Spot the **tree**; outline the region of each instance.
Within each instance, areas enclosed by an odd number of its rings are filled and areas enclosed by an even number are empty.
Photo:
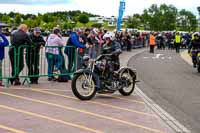
[[[9,23],[11,18],[7,15],[3,15],[2,17],[2,21],[6,23]]]
[[[15,22],[18,26],[21,22],[21,18],[22,19],[20,15],[21,14],[17,14],[15,18]]]
[[[91,26],[91,27],[96,28],[101,28],[102,26],[102,24],[100,23],[93,23]]]
[[[141,21],[141,16],[139,14],[135,14],[131,17],[130,15],[127,22],[128,23],[126,23],[128,28],[137,28],[142,24]]]
[[[160,15],[161,19],[161,30],[166,30],[166,31],[170,30],[174,30],[176,27],[176,21],[177,11],[176,7],[175,7],[172,5],[167,6],[167,5],[164,4],[160,6],[160,10],[161,16]]]
[[[33,24],[31,20],[29,18],[28,20],[24,20],[23,23],[25,24],[30,28],[34,27],[33,26]]]
[[[177,10],[173,5],[169,5],[169,6],[165,4],[160,5],[159,7],[155,4],[153,4],[149,9],[145,9],[142,15],[141,16],[141,21],[144,25],[145,26],[146,24],[146,28],[148,26],[150,30],[160,31],[163,30],[171,30],[175,29],[175,25]]]
[[[16,14],[17,13],[15,13],[11,11],[8,15],[9,16],[12,18],[14,18]]]
[[[74,27],[75,26],[71,23],[69,22],[66,22],[62,23],[62,29],[73,29]]]
[[[185,31],[195,31],[198,25],[196,18],[196,16],[189,11],[187,11],[184,9],[180,11],[177,17],[177,25],[180,30]]]
[[[49,21],[49,17],[48,14],[44,14],[42,18],[42,20],[46,23],[50,22]]]
[[[79,22],[83,24],[87,24],[89,22],[89,18],[88,15],[85,14],[81,14],[78,19]]]

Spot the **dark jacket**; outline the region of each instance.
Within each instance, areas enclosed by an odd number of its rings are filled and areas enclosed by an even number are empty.
[[[119,54],[121,54],[122,50],[121,52],[121,47],[119,43],[114,41],[115,42],[113,42],[110,44],[109,45],[105,44],[103,46],[102,50],[102,54],[113,54],[113,57],[111,57],[115,60],[119,60]]]
[[[30,38],[27,33],[26,33],[21,30],[15,30],[17,31],[13,31],[11,34],[11,42],[12,46],[16,46],[17,49],[20,45],[31,45],[32,43],[31,39]]]
[[[41,46],[45,46],[45,41],[43,37],[41,36],[38,37],[34,36],[33,32],[32,34],[29,35],[29,37],[32,41],[32,45],[34,48],[38,48],[38,50]]]
[[[106,44],[104,45],[102,50],[102,54],[112,54],[111,59],[112,59],[112,63],[110,64],[111,70],[113,66],[115,72],[117,70],[120,68],[120,64],[119,55],[120,55],[122,51],[121,52],[121,47],[119,43],[114,41],[113,43],[112,41],[112,43],[108,45]]]
[[[40,51],[40,47],[43,46],[45,46],[45,42],[42,36],[36,37],[33,35],[33,33],[29,35],[29,37],[32,41],[32,45],[28,45],[30,46],[26,49],[27,53],[26,51],[26,58],[28,62],[29,60],[29,62],[34,60],[38,58],[37,57]]]
[[[194,41],[193,39],[189,47],[189,50],[193,49],[194,50],[200,50],[200,39],[196,40],[195,38]]]
[[[2,38],[2,41],[0,41],[0,60],[3,60],[4,58],[4,47],[9,45],[9,43],[7,39],[4,35],[0,33],[0,38]]]
[[[87,37],[88,35],[87,34],[83,34],[84,35],[81,35],[82,40],[83,38],[83,44],[89,43],[88,42],[88,38]]]

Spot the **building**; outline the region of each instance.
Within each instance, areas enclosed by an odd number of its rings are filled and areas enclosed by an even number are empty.
[[[0,21],[0,28],[9,27],[9,25],[4,23]]]
[[[109,17],[99,16],[101,17],[90,17],[89,20],[95,22],[102,24],[105,22],[107,23],[109,24],[107,25],[112,27],[117,25],[117,17],[113,16]],[[123,20],[123,22],[126,22],[128,19],[128,17],[124,17]]]
[[[89,20],[92,21],[102,24],[104,23],[105,19],[104,17],[90,17]]]

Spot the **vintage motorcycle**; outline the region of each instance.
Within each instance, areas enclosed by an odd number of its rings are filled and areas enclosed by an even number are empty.
[[[95,93],[106,94],[111,94],[117,91],[118,91],[124,96],[128,96],[132,94],[135,88],[136,80],[136,70],[133,70],[127,67],[120,68],[118,71],[109,71],[109,67],[111,67],[113,62],[112,61],[112,54],[103,54],[99,56],[94,60],[92,60],[88,58],[84,58],[83,62],[85,63],[85,68],[81,69],[74,73],[71,86],[73,92],[75,96],[81,100],[90,100],[97,94]]]
[[[198,52],[197,55],[197,70],[200,74],[200,52]]]
[[[195,49],[194,51],[193,49],[191,53],[189,50],[189,55],[193,58],[195,58],[196,62],[196,64],[195,69],[196,67],[199,74],[200,72],[200,49]]]

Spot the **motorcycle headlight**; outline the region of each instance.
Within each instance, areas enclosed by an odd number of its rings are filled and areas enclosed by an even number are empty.
[[[106,60],[102,60],[97,62],[96,63],[97,68],[101,71],[104,71],[106,68]]]

